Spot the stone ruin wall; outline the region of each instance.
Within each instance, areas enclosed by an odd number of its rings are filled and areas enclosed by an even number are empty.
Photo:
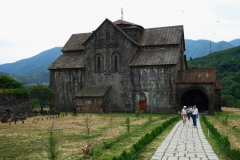
[[[4,108],[15,107],[13,108],[22,107],[29,107],[29,98],[28,96],[24,97],[18,97],[12,94],[0,94],[0,107]]]

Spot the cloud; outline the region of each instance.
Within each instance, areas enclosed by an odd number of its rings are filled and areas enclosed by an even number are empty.
[[[184,25],[185,38],[190,39],[207,39],[215,41],[219,41],[224,40],[229,41],[236,38],[240,38],[240,33],[238,30],[240,23],[238,15],[240,15],[239,8],[239,0],[211,0],[192,1],[186,0],[154,0],[148,1],[130,0],[124,0],[120,1],[114,0],[104,0],[100,1],[92,0],[85,1],[73,0],[69,1],[65,0],[43,0],[39,1],[27,0],[13,0],[9,1],[1,1],[0,10],[0,21],[5,23],[0,24],[0,33],[1,37],[0,44],[0,64],[15,61],[19,59],[28,58],[48,49],[59,46],[60,47],[64,45],[72,34],[90,32],[94,30],[107,18],[113,21],[120,19],[121,15],[121,7],[123,7],[123,16],[125,20],[141,25],[146,28],[169,26],[176,25]]]

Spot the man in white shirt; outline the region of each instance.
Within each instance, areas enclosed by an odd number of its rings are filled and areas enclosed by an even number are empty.
[[[195,129],[197,126],[196,121],[196,117],[197,119],[199,115],[198,110],[196,107],[196,105],[194,105],[192,112],[193,126]]]

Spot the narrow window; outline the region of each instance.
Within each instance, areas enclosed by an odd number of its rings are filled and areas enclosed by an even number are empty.
[[[101,64],[100,57],[98,57],[98,61],[97,65],[98,63],[97,69],[100,70],[101,68]]]
[[[115,56],[115,70],[117,70],[117,56]]]

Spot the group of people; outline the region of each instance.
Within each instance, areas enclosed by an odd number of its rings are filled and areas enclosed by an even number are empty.
[[[196,128],[197,126],[196,121],[199,115],[198,110],[196,106],[195,104],[192,108],[192,106],[184,106],[180,111],[182,117],[183,123],[184,126],[186,123],[187,116],[188,118],[189,122],[191,117],[192,117],[193,123],[193,127]]]

